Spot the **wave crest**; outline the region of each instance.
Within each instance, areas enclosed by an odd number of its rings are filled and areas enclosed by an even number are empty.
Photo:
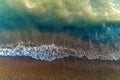
[[[119,54],[113,55],[111,54],[113,53],[109,54],[98,54],[95,52],[94,54],[94,51],[88,53],[84,51],[80,51],[73,49],[69,49],[61,46],[57,46],[54,44],[50,44],[48,45],[32,46],[27,46],[27,47],[23,45],[18,45],[14,47],[12,46],[1,47],[0,50],[0,55],[3,56],[28,56],[33,58],[36,59],[48,61],[52,61],[58,58],[62,58],[70,56],[81,57],[85,56],[86,58],[91,59],[95,59],[110,60],[118,60],[120,57],[120,55]]]

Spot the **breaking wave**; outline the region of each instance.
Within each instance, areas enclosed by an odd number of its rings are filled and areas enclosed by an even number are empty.
[[[51,33],[55,34],[56,37],[58,33],[59,34],[62,33],[65,35],[69,35],[73,37],[78,38],[83,41],[84,44],[79,48],[78,46],[78,49],[69,48],[61,46],[57,46],[57,44],[56,43],[52,44],[35,46],[15,45],[17,46],[9,45],[0,47],[0,55],[3,56],[27,56],[31,57],[35,59],[43,60],[52,61],[58,58],[61,58],[69,56],[73,56],[80,57],[84,56],[89,59],[93,59],[112,60],[119,60],[120,58],[120,5],[120,1],[118,0],[58,0],[60,1],[52,0],[0,0],[0,43],[4,44],[3,42],[9,43],[10,41],[14,43],[14,39],[16,43],[20,41],[25,41],[29,40],[34,42],[41,41],[38,39],[44,39],[41,37],[41,33]],[[86,49],[79,49],[84,47],[85,44],[85,47],[87,43],[93,43],[98,45],[98,48],[94,46],[96,48],[94,49],[91,44],[89,48],[88,46],[86,51]],[[33,32],[28,30],[36,30],[39,32]],[[24,29],[26,33],[21,33]],[[72,41],[68,42],[72,44]],[[46,36],[47,38],[47,35],[43,35]],[[55,40],[56,38],[53,37]],[[61,39],[60,44],[62,41]],[[64,41],[63,44],[65,43]]]
[[[88,59],[94,59],[109,60],[119,60],[120,58],[120,54],[117,54],[115,55],[111,53],[109,54],[99,54],[94,51],[89,52],[88,54],[88,52],[72,49],[68,48],[70,49],[61,46],[57,46],[54,44],[50,44],[48,45],[32,46],[27,46],[27,47],[23,45],[17,45],[13,47],[12,45],[6,45],[6,48],[5,46],[0,48],[0,56],[26,56],[31,57],[35,59],[47,61],[52,61],[56,59],[61,58],[72,56],[77,57],[83,57],[83,56],[87,58]]]

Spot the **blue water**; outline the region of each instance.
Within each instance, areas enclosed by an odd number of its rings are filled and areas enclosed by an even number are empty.
[[[74,19],[72,22],[68,23],[58,17],[50,17],[50,20],[48,17],[40,15],[39,16],[34,14],[30,13],[27,11],[21,6],[16,6],[21,4],[15,4],[15,5],[11,7],[10,2],[9,3],[6,1],[1,1],[0,12],[0,31],[9,30],[14,30],[18,29],[23,30],[32,29],[36,29],[42,32],[48,32],[57,33],[61,33],[61,32],[69,35],[77,37],[84,41],[101,42],[105,43],[114,42],[119,42],[120,40],[120,23],[118,22],[109,22],[105,21],[95,22],[90,22],[89,20],[79,19],[81,20]]]
[[[80,21],[79,23],[74,22],[69,24],[65,23],[60,20],[58,20],[50,19],[52,20],[47,22],[43,20],[45,19],[43,18],[37,17],[33,15],[28,14],[23,11],[19,10],[15,11],[10,10],[10,12],[8,9],[8,12],[1,13],[0,16],[0,31],[9,30],[23,29],[25,30],[29,29],[33,28],[31,29],[36,29],[42,32],[47,32],[58,33],[62,33],[60,32],[77,37],[83,40],[84,41],[102,42],[109,42],[120,41],[120,23],[101,22],[97,23],[92,23],[84,21]]]
[[[90,41],[94,43],[102,43],[107,44],[109,43],[115,45],[113,46],[113,50],[107,56],[110,58],[106,58],[106,53],[103,51],[107,51],[101,47],[104,55],[96,55],[93,53],[92,57],[93,59],[98,58],[96,59],[101,59],[98,57],[103,57],[108,60],[110,59],[114,60],[115,59],[119,60],[119,45],[116,46],[118,47],[115,47],[117,43],[120,43],[120,23],[118,20],[117,22],[113,21],[107,21],[105,16],[104,17],[98,13],[99,11],[102,15],[106,9],[106,11],[107,12],[111,6],[108,5],[110,4],[105,5],[104,1],[102,0],[98,6],[99,7],[97,9],[96,7],[97,5],[95,3],[99,4],[99,1],[90,1],[92,2],[90,5],[95,11],[99,16],[95,17],[95,20],[93,17],[95,16],[91,14],[87,8],[90,7],[87,5],[88,7],[82,6],[81,9],[86,15],[83,15],[83,17],[79,16],[78,15],[79,18],[73,16],[76,16],[76,14],[73,14],[66,19],[66,15],[65,17],[64,14],[60,15],[58,15],[58,13],[62,12],[58,10],[59,12],[57,13],[56,7],[60,7],[54,4],[57,2],[51,3],[55,9],[51,9],[48,12],[49,9],[46,9],[45,16],[44,13],[40,12],[39,7],[38,7],[35,12],[33,8],[32,10],[18,3],[15,3],[15,0],[6,1],[2,0],[0,2],[0,31],[7,31],[12,30],[10,31],[22,30],[20,31],[25,30],[34,29],[41,32],[48,32],[56,34],[60,33],[64,33],[64,34],[76,37],[80,39],[85,42],[90,42]],[[23,49],[18,53],[20,54],[16,54],[17,51],[16,47],[12,49],[8,49],[4,48],[0,50],[4,50],[6,51],[1,51],[0,54],[4,56],[14,56],[18,55],[21,56],[21,52],[23,56],[27,56],[26,55],[26,47],[24,46],[21,48],[17,50]],[[44,57],[49,57],[52,55],[54,60],[55,58],[56,60],[56,55],[53,55],[55,54],[51,52],[50,55],[45,54],[40,51],[39,52],[39,53],[36,52],[39,48],[42,49],[41,47],[36,47],[35,45],[36,50],[33,51],[36,55],[32,54],[32,52],[33,48],[31,47],[30,46],[31,50],[29,51],[28,49],[29,54],[27,54],[28,56],[32,56],[34,58],[38,58],[39,60],[38,55],[42,60],[44,54]],[[77,12],[75,5],[73,7],[75,8],[70,8],[69,6],[73,5],[71,4],[68,6],[64,6],[67,11],[68,9],[68,13],[74,12],[76,11]],[[85,56],[89,57],[88,59],[92,58],[91,57],[91,55],[84,54],[84,55],[80,53],[78,56]],[[119,20],[119,16],[117,12],[116,11],[116,15],[112,17],[113,20],[118,17]],[[46,1],[46,7],[48,8],[49,6],[49,5]],[[101,10],[101,6],[99,5],[104,5],[105,9],[103,7]],[[72,54],[68,52],[68,56],[72,56]],[[107,47],[112,47],[108,44],[106,49],[107,49],[109,48]],[[64,3],[64,0],[62,4],[66,4],[67,2]],[[107,18],[112,18],[109,15]],[[63,54],[62,57],[63,57],[67,54]],[[45,48],[45,53],[47,53],[47,51]],[[114,10],[109,11],[112,13],[113,11]],[[109,3],[109,1],[107,1],[105,2]],[[115,49],[118,48],[118,51]],[[77,53],[73,56],[76,56]],[[50,15],[49,14],[50,11],[51,12]],[[112,3],[116,4],[113,2],[112,2]],[[45,8],[41,9],[44,10],[44,9]],[[119,7],[118,5],[117,8]],[[108,51],[109,52],[110,48]]]

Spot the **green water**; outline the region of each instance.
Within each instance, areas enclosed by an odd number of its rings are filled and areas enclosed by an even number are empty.
[[[119,22],[120,18],[119,11],[120,5],[120,1],[118,0],[105,0],[107,1],[102,0],[98,1],[99,0],[58,0],[60,1],[52,0],[27,0],[8,0],[10,1],[1,0],[0,3],[0,31],[9,30],[14,30],[18,29],[23,30],[32,29],[36,29],[42,32],[64,33],[73,36],[78,37],[83,40],[86,41],[105,42],[109,42],[120,41],[120,24]]]

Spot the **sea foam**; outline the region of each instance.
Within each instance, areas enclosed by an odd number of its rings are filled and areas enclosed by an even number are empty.
[[[89,59],[94,59],[109,60],[119,60],[120,56],[119,54],[114,55],[110,54],[101,54],[91,53],[87,53],[84,51],[79,51],[74,49],[62,47],[63,46],[57,46],[54,44],[48,44],[48,45],[32,46],[27,46],[27,47],[23,45],[18,45],[13,47],[9,47],[7,46],[6,48],[4,47],[5,48],[1,47],[0,50],[0,55],[3,56],[26,56],[31,57],[38,60],[51,61],[55,60],[56,59],[67,57],[72,56],[81,58],[79,57],[85,57]]]

